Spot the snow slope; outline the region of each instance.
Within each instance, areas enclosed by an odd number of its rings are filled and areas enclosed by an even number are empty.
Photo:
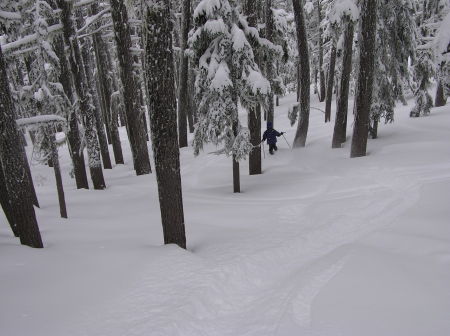
[[[0,336],[106,335],[271,335],[450,336],[450,207],[450,105],[433,110],[429,117],[409,119],[410,106],[396,109],[396,123],[380,127],[379,139],[369,141],[369,156],[349,160],[349,142],[344,149],[331,149],[332,124],[324,124],[322,112],[312,109],[307,148],[290,151],[283,138],[279,138],[279,152],[263,160],[264,175],[248,176],[247,161],[241,164],[242,195],[232,194],[231,159],[204,153],[198,158],[192,157],[192,149],[182,150],[182,171],[188,252],[173,246],[162,246],[162,236],[154,175],[134,177],[126,136],[122,135],[127,165],[105,172],[107,191],[76,190],[74,181],[68,177],[69,161],[66,149],[60,149],[69,220],[60,220],[52,169],[40,166],[31,167],[42,208],[37,213],[46,249],[35,250],[20,246],[13,238],[2,212],[0,219]],[[288,126],[287,111],[294,98],[286,97],[276,112],[275,129],[287,132],[286,137],[292,143],[296,128]],[[314,106],[323,109],[323,103],[313,102]]]

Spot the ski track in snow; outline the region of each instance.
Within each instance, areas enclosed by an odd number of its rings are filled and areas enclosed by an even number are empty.
[[[286,318],[292,318],[299,328],[309,326],[311,304],[321,288],[339,272],[351,250],[344,247],[359,238],[393,221],[396,217],[418,201],[420,185],[426,181],[450,178],[442,166],[435,167],[425,167],[408,170],[401,169],[399,176],[389,171],[370,174],[370,178],[377,177],[375,181],[367,178],[364,173],[360,176],[351,175],[347,178],[366,180],[367,184],[359,188],[347,188],[337,191],[324,187],[308,197],[290,198],[287,205],[276,208],[276,218],[280,228],[268,238],[252,237],[256,241],[265,243],[259,250],[215,262],[189,256],[175,249],[167,256],[168,260],[159,260],[159,266],[166,270],[162,276],[149,273],[128,297],[118,299],[117,303],[110,303],[112,308],[100,335],[142,335],[151,330],[154,335],[277,335],[280,323]],[[197,196],[197,201],[213,203],[221,200]],[[322,186],[329,186],[333,178],[328,181],[322,180]],[[248,203],[251,207],[256,201],[249,199]],[[309,221],[308,217],[315,218],[314,224]],[[166,279],[166,274],[172,274],[171,279]],[[237,202],[230,198],[229,203]],[[263,306],[264,316],[260,315]]]
[[[230,193],[231,175],[223,176],[211,175],[211,170],[231,166],[231,159],[204,154],[198,159],[181,166],[185,208],[196,205],[198,209],[213,209],[218,217],[236,216],[235,212],[245,209],[244,216],[253,216],[237,223],[211,220],[211,230],[225,228],[239,232],[237,236],[216,244],[190,244],[188,235],[188,252],[173,246],[162,247],[142,265],[142,273],[120,294],[85,310],[82,314],[69,320],[60,335],[85,336],[139,336],[143,335],[180,336],[290,336],[294,334],[315,335],[311,329],[313,303],[319,293],[342,269],[354,251],[352,244],[371,233],[389,225],[419,201],[421,188],[426,184],[450,180],[450,160],[437,164],[394,164],[386,166],[372,166],[371,157],[353,160],[353,169],[348,170],[349,162],[340,158],[340,149],[324,153],[334,158],[320,163],[312,163],[310,150],[329,142],[330,133],[323,134],[322,113],[312,111],[311,136],[306,149],[293,152],[281,148],[275,157],[266,158],[264,175],[257,177],[244,177],[242,182],[247,188],[239,196]],[[120,180],[121,184],[112,186],[118,200],[126,197],[130,203],[142,195],[129,195],[124,187],[131,173],[124,173]],[[382,146],[373,156],[395,154],[404,143]],[[409,122],[400,127],[417,131],[421,130],[421,124],[413,125]],[[444,251],[436,257],[443,262],[450,262],[450,255]],[[247,161],[241,164],[241,176],[247,175]],[[182,150],[182,161],[192,154],[188,151]],[[46,177],[42,176],[35,182],[47,185]],[[246,225],[250,222],[259,224],[258,230]],[[189,216],[196,218],[194,213],[187,213],[187,223],[189,231]],[[133,221],[133,210],[127,208],[129,218]],[[259,187],[257,193],[248,186]],[[290,129],[290,141],[295,131]],[[337,166],[326,166],[337,161]],[[278,187],[272,194],[270,188]],[[104,205],[107,212],[110,204]]]

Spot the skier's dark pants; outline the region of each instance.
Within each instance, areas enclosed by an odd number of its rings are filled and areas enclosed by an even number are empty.
[[[273,154],[274,149],[276,152],[278,148],[277,148],[276,144],[269,144],[269,150],[270,154]]]

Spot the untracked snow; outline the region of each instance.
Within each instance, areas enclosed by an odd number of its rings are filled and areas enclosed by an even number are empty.
[[[181,163],[188,250],[163,245],[155,175],[135,176],[125,132],[120,130],[127,165],[104,171],[107,190],[76,190],[74,180],[69,178],[69,158],[66,146],[59,149],[69,220],[60,219],[52,168],[35,165],[31,167],[41,208],[36,210],[45,246],[41,251],[24,247],[12,235],[2,212],[0,216],[0,336],[101,336],[148,335],[181,336],[220,335],[289,336],[298,335],[333,336],[450,336],[450,105],[432,110],[429,117],[409,119],[410,106],[397,107],[395,123],[380,126],[379,139],[369,141],[367,158],[350,159],[348,144],[342,149],[331,149],[332,123],[324,124],[322,112],[312,108],[309,136],[306,148],[291,151],[280,136],[276,155],[263,158],[263,175],[247,176],[246,161],[241,161],[241,194],[232,194],[231,161],[228,157],[205,154],[216,149],[211,146],[195,159],[190,148],[181,150]],[[287,110],[296,100],[291,96],[283,98],[275,114],[276,130],[285,132],[289,143],[294,139],[295,127],[288,126]],[[246,125],[246,112],[241,110],[241,122]],[[313,106],[323,109],[325,104],[313,101]]]

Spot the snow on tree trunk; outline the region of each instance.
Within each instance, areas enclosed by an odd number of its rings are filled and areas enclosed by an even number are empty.
[[[182,5],[182,12],[181,37],[181,61],[180,65],[179,88],[178,111],[178,122],[179,144],[179,148],[188,147],[187,134],[187,121],[188,109],[190,108],[188,98],[188,81],[189,61],[187,56],[185,53],[187,46],[188,35],[190,27],[191,13],[191,4],[190,0],[183,0]]]
[[[124,162],[120,139],[117,127],[117,113],[115,116],[116,120],[112,117],[111,102],[111,97],[113,92],[112,87],[113,81],[108,74],[112,66],[111,56],[107,48],[107,46],[100,32],[93,35],[93,41],[96,59],[97,69],[98,74],[101,99],[104,106],[103,114],[107,131],[109,135],[113,150],[116,165],[117,164],[124,164]],[[92,14],[95,15],[98,11],[98,6],[95,2],[91,7]]]
[[[375,49],[377,5],[377,0],[363,0],[361,7],[361,28],[359,40],[360,47],[359,56],[360,54],[359,70],[357,86],[357,91],[355,99],[355,105],[356,109],[355,116],[352,142],[350,155],[352,158],[366,155],[368,132],[370,125],[369,115],[372,101],[372,97],[374,73]]]
[[[147,174],[151,173],[151,168],[147,144],[146,142],[144,126],[142,122],[142,112],[137,93],[139,88],[138,83],[135,82],[133,67],[133,58],[130,49],[132,45],[130,28],[128,20],[128,15],[125,4],[123,0],[110,0],[111,12],[113,23],[117,52],[120,68],[120,76],[123,87],[123,92],[124,106],[126,114],[127,129],[129,136],[133,159],[134,166],[137,175]]]
[[[91,113],[91,115],[94,119],[95,128],[98,141],[95,141],[94,147],[96,151],[100,150],[102,160],[104,169],[112,169],[112,166],[110,158],[108,144],[101,115],[102,115],[96,81],[94,77],[95,75],[94,62],[92,52],[92,44],[90,36],[80,40],[80,45],[85,74],[88,87],[87,94],[90,96],[93,103],[90,110],[94,109]],[[79,29],[84,26],[85,22],[82,11],[77,9],[77,24]]]
[[[98,143],[95,126],[95,120],[91,105],[90,96],[88,92],[88,84],[84,70],[82,56],[76,35],[75,24],[72,15],[72,4],[62,0],[58,0],[58,4],[61,11],[61,20],[63,28],[65,42],[69,48],[69,67],[72,74],[76,95],[76,99],[75,103],[79,105],[80,113],[84,120],[85,132],[85,137],[88,155],[88,164],[94,188],[98,190],[106,188],[102,169]]]
[[[298,77],[300,96],[300,114],[296,133],[293,146],[296,147],[305,147],[309,124],[310,102],[310,72],[308,48],[308,43],[306,31],[305,18],[303,10],[304,6],[304,0],[292,0],[296,25],[297,41],[299,56],[299,79]]]
[[[255,175],[262,174],[261,145],[261,106],[262,105],[258,104],[254,107],[249,108],[248,113],[248,127],[250,134],[250,142],[254,147],[249,154],[249,175]],[[244,9],[244,13],[247,17],[248,23],[250,27],[257,27],[258,23],[258,18],[257,11],[256,0],[247,0]],[[269,99],[270,102],[270,96]]]
[[[186,249],[186,243],[180,170],[178,139],[174,68],[172,42],[172,25],[170,15],[170,0],[148,0],[144,3],[144,18],[143,27],[146,57],[145,70],[150,108],[150,123],[156,174],[165,244],[175,244]]]
[[[346,142],[347,117],[348,113],[348,103],[350,84],[350,79],[352,68],[353,41],[354,31],[354,24],[351,20],[346,23],[346,28],[344,34],[343,59],[342,64],[342,71],[340,81],[340,85],[338,102],[332,142],[332,148],[341,148],[342,143]]]
[[[68,140],[69,150],[73,165],[73,169],[76,182],[77,189],[89,189],[88,182],[83,151],[82,149],[76,108],[72,106],[69,111],[68,120],[69,129],[68,130]],[[58,37],[55,41],[55,51],[59,59],[61,72],[59,77],[65,93],[72,104],[75,102],[75,96],[73,90],[72,76],[70,72],[65,50],[64,41],[62,37]],[[34,132],[30,131],[30,136]],[[33,138],[32,136],[33,144],[34,142]]]
[[[336,56],[336,47],[333,41],[330,43],[333,43],[331,51],[329,67],[327,86],[326,98],[325,117],[325,122],[330,122],[331,120],[331,106],[333,93],[334,81],[335,74]]]
[[[322,19],[322,11],[321,0],[317,0],[317,5],[318,23],[319,29],[318,33],[319,35],[318,39],[319,53],[319,71],[320,89],[319,94],[320,92],[320,96],[319,99],[322,103],[325,99],[326,86],[325,80],[325,76],[323,68],[323,30],[321,25]]]
[[[1,47],[0,48],[0,161],[3,168],[3,173],[9,201],[10,208],[15,227],[20,236],[21,244],[36,248],[42,248],[43,245],[38,226],[33,205],[29,193],[29,183],[33,183],[28,178],[23,158],[23,149],[15,120],[15,114],[8,80],[6,72],[6,66]]]

